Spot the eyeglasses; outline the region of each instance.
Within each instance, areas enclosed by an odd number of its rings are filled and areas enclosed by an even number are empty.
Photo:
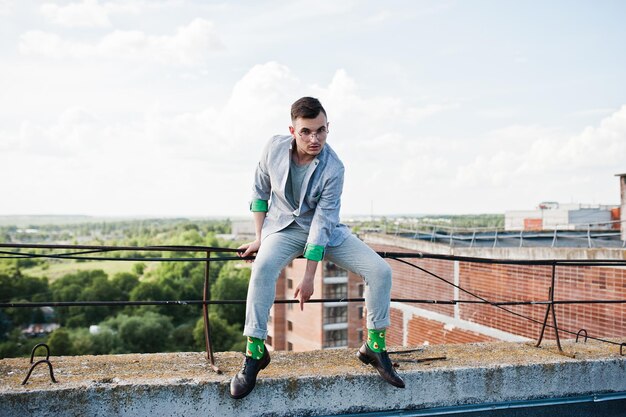
[[[328,133],[327,127],[323,126],[321,127],[315,131],[311,131],[310,129],[306,128],[301,129],[298,133],[301,139],[306,140],[304,141],[309,141],[315,136],[317,140],[324,140]]]

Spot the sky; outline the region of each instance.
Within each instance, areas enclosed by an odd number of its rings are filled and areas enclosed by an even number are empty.
[[[275,134],[288,134],[290,104],[302,96],[319,97],[327,112],[330,125],[327,143],[338,153],[346,168],[341,216],[359,215],[500,213],[534,208],[542,201],[591,204],[619,204],[619,173],[626,173],[626,24],[626,1],[449,1],[306,1],[110,0],[54,1],[0,0],[0,215],[77,214],[100,216],[247,216],[253,176],[263,145]]]

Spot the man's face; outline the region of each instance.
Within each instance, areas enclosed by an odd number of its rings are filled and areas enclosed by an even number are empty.
[[[328,131],[328,123],[323,112],[321,112],[317,117],[313,119],[297,118],[289,128],[291,135],[295,138],[297,147],[299,153],[311,156],[317,156],[322,150],[325,144]]]

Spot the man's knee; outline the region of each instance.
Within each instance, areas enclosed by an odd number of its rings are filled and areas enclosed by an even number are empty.
[[[389,264],[381,258],[377,264],[376,273],[377,276],[386,281],[391,281],[392,275],[392,270]]]
[[[384,288],[388,289],[391,287],[392,275],[392,270],[388,263],[381,258],[370,268],[368,275],[364,277],[370,287],[375,287],[379,289],[383,289]]]
[[[258,256],[252,265],[251,281],[263,282],[276,280],[284,266],[282,260],[278,260],[276,256]]]
[[[256,260],[253,266],[251,277],[251,281],[257,281],[272,280],[275,274],[277,277],[280,271],[276,271],[276,267],[270,262],[261,262],[257,263]]]

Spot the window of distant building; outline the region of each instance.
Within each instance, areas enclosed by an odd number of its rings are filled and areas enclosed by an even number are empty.
[[[268,335],[266,339],[266,343],[271,346],[272,346],[272,337]]]
[[[293,325],[292,321],[289,321],[288,319],[287,324],[288,331],[292,331],[293,329]]]
[[[323,277],[327,278],[334,277],[347,277],[348,275],[348,271],[342,268],[331,262],[327,261],[328,262],[324,262],[323,273]]]
[[[343,329],[339,330],[329,330],[324,332],[324,341],[323,346],[324,348],[339,347],[346,347],[348,344],[347,329]]]
[[[293,287],[293,280],[291,279],[287,279],[287,287],[288,289],[292,289]]]
[[[287,349],[288,351],[292,351],[293,349],[293,344],[290,342],[288,342],[287,345]]]
[[[358,317],[359,319],[363,319],[364,315],[364,308],[363,306],[359,306],[357,309],[358,313]]]
[[[338,307],[328,307],[324,308],[324,324],[343,323],[347,322],[348,316],[348,306],[340,306]]]
[[[324,284],[324,298],[333,299],[340,299],[347,298],[348,291],[346,282],[339,284]]]
[[[364,286],[363,284],[359,284],[358,287],[359,298],[363,298],[364,294]]]

